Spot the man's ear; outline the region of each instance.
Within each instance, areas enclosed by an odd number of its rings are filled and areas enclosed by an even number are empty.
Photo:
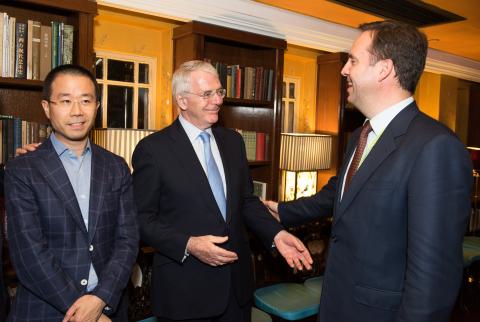
[[[187,101],[186,103],[187,97],[181,94],[177,94],[176,96],[175,94],[175,99],[178,106],[182,111],[187,110]]]
[[[378,77],[380,82],[391,76],[395,77],[395,71],[393,63],[394,62],[390,59],[384,59],[377,62],[379,69],[380,69]]]
[[[45,100],[42,100],[41,103],[42,107],[47,118],[50,119],[50,113],[49,106],[49,102]]]

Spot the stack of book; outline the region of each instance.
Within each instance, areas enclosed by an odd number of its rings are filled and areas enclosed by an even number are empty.
[[[246,152],[247,156],[247,160],[252,161],[265,161],[266,159],[267,144],[268,136],[267,134],[262,132],[249,131],[238,129],[234,129],[241,134],[245,144]]]
[[[1,146],[0,151],[0,162],[4,164],[15,157],[15,150],[27,144],[43,142],[47,138],[50,133],[50,127],[46,124],[42,124],[35,122],[23,121],[25,120],[8,115],[0,115],[0,142]]]
[[[0,12],[0,41],[2,45],[2,49],[0,52],[0,69],[2,77],[11,77],[38,80],[43,80],[49,71],[56,66],[64,64],[69,64],[73,62],[73,55],[74,29],[72,25],[65,24],[62,22],[53,22],[49,25],[42,25],[39,21],[29,20],[24,22],[18,21],[15,17],[11,17],[6,13]]]
[[[261,66],[255,67],[246,67],[238,65],[229,65],[219,62],[213,63],[213,65],[217,70],[221,83],[227,90],[226,97],[232,98],[258,100],[265,101],[271,101],[272,99],[273,91],[274,73],[272,69],[268,69]]]

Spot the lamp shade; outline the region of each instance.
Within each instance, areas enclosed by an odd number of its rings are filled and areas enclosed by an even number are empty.
[[[329,169],[331,161],[332,137],[333,136],[320,134],[285,133],[281,133],[280,161],[280,169],[291,171],[311,171],[325,169]]]
[[[477,171],[479,171],[480,169],[480,148],[476,147],[467,147],[468,152],[469,151],[473,166],[473,169]]]
[[[133,152],[138,142],[143,138],[155,132],[155,130],[126,129],[123,128],[101,128],[91,130],[91,136],[92,142],[104,148],[109,151],[118,155],[124,158],[131,170],[132,168],[131,161]]]

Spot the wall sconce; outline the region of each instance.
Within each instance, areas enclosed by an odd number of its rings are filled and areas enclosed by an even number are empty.
[[[134,150],[138,142],[143,138],[155,132],[155,130],[132,129],[116,128],[98,128],[92,130],[90,135],[92,142],[124,158],[126,161],[131,171],[132,171],[131,159]]]
[[[292,133],[281,133],[280,161],[280,169],[282,169],[282,177],[283,187],[280,193],[280,199],[284,201],[294,200],[298,198],[312,195],[316,193],[317,174],[317,170],[329,169],[331,161],[332,139],[331,135]]]

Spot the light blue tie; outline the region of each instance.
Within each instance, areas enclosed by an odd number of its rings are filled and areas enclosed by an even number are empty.
[[[208,180],[216,201],[224,219],[226,218],[226,203],[224,191],[223,184],[219,170],[215,161],[211,150],[210,139],[210,134],[206,132],[201,132],[199,136],[203,142],[204,150],[205,161],[207,168],[207,174]]]

